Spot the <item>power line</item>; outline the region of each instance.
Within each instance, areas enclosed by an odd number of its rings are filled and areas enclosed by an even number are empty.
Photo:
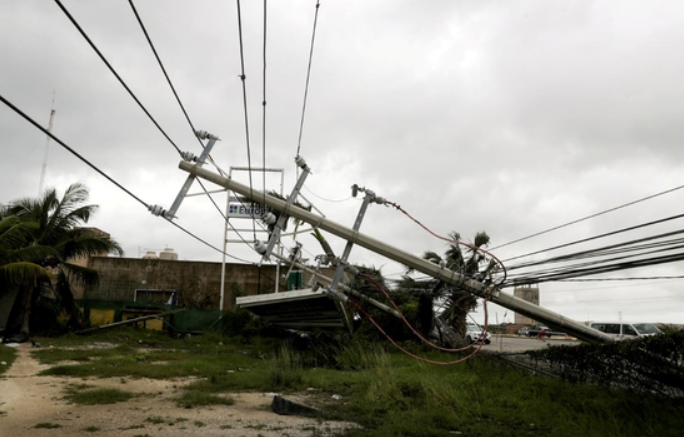
[[[129,4],[144,35],[166,79],[168,84],[190,127],[194,136],[203,148],[205,147],[199,137],[197,136],[195,127],[190,118],[174,86],[162,62],[150,37],[147,31],[137,10],[134,5],[133,0],[129,0]]]
[[[205,146],[197,135],[196,133],[196,129],[189,116],[171,80],[160,58],[148,33],[137,10],[134,5],[133,0],[129,0],[129,4],[138,22],[159,65],[176,100],[183,113],[194,136],[202,147],[205,148]],[[199,184],[212,203],[227,223],[232,227],[225,215],[220,209],[209,192],[204,185],[201,180],[198,180]],[[220,173],[222,173],[220,168],[214,163],[212,158],[208,157]],[[239,233],[238,234],[242,240],[249,245]]]
[[[353,195],[343,199],[332,199],[326,198],[315,193],[308,188],[308,187],[304,186],[304,190],[305,189],[312,195],[317,198],[328,202],[335,203],[339,203],[347,201],[351,199],[353,199]]]
[[[190,236],[216,251],[225,255],[231,258],[250,264],[254,265],[255,263],[251,262],[227,253],[211,244],[194,234],[184,228],[175,222],[168,218],[164,217],[165,220],[185,233]]]
[[[4,96],[0,95],[0,100],[3,103],[28,122],[48,136],[54,141],[72,154],[88,166],[127,194],[141,204],[147,209],[149,205],[118,182],[104,172],[53,134],[39,124],[33,119],[13,104],[7,100]],[[231,258],[250,264],[255,264],[251,262],[226,253],[212,245],[204,240],[171,220],[166,220],[187,234],[211,248]]]
[[[634,201],[632,201],[594,214],[551,228],[507,243],[495,247],[490,250],[494,250],[536,237],[583,221],[600,216],[601,215],[618,210],[650,199],[682,189],[684,185],[681,185]]]
[[[638,277],[616,278],[604,278],[582,279],[567,279],[558,282],[592,282],[615,281],[630,281],[653,280],[658,280],[683,279],[684,275],[675,275],[671,276],[658,276]]]
[[[298,141],[297,150],[296,156],[299,156],[300,152],[306,108],[309,88],[310,76],[314,47],[316,32],[319,8],[320,6],[320,0],[316,0],[315,13],[312,33],[307,71],[304,96],[301,115]]]
[[[1,101],[16,113],[68,151],[80,160],[123,191],[147,208],[149,205],[124,187],[115,180],[105,173],[92,163],[54,135],[17,107],[7,100],[4,96],[0,95],[0,101]]]
[[[250,194],[250,199],[253,199],[252,169],[251,162],[250,142],[247,99],[246,80],[244,58],[244,51],[243,38],[241,14],[240,0],[236,0],[239,40],[240,53],[241,73],[240,77],[242,85],[244,113],[245,127],[247,152]],[[255,224],[253,221],[253,236],[255,241],[257,240]]]
[[[201,180],[198,179],[199,184],[205,192],[216,209],[224,220],[227,225],[232,229],[245,244],[253,250],[253,245],[246,241],[244,237],[240,233],[230,222],[227,216],[223,212],[214,200],[211,195],[204,186]],[[241,204],[243,202],[240,200]]]
[[[262,90],[262,168],[266,169],[266,107],[267,103],[266,96],[267,62],[267,0],[264,0],[263,5],[263,57]],[[265,206],[266,200],[266,172],[262,171],[262,178],[263,203]]]
[[[630,240],[626,242],[615,244],[555,257],[544,260],[524,263],[507,267],[510,271],[528,267],[552,263],[568,261],[608,255],[613,255],[622,253],[635,252],[639,250],[648,249],[655,247],[659,247],[682,243],[684,239],[680,238],[676,238],[663,241],[644,244],[638,244],[642,243],[682,234],[684,230],[660,234],[639,239]],[[671,250],[680,246],[676,246],[666,250]]]
[[[59,0],[54,0],[67,17],[72,23],[87,42],[114,75],[120,83],[126,90],[152,122],[176,150],[180,154],[182,154],[181,150],[162,128],[137,97],[119,75],[92,41],[74,18]]]
[[[655,257],[643,259],[643,257],[672,251],[684,248],[684,239],[677,238],[654,243],[642,244],[634,244],[682,233],[683,231],[669,233],[632,241],[584,252],[551,259],[534,263],[529,263],[518,266],[509,266],[509,271],[544,264],[573,261],[581,259],[596,258],[612,255],[612,257],[572,265],[521,273],[512,274],[510,280],[515,284],[536,282],[540,278],[556,277],[558,279],[564,275],[571,278],[581,276],[580,272],[591,272],[588,274],[594,274],[602,269],[609,271],[621,270],[617,266],[621,265],[625,268],[635,268],[634,262],[640,263],[640,267],[647,266],[650,259],[655,264],[659,264],[666,256]],[[641,257],[642,259],[635,261],[626,261],[627,259]],[[679,259],[673,258],[670,263]],[[615,256],[615,255],[627,254],[623,256]]]
[[[583,243],[594,240],[642,228],[658,224],[677,219],[684,218],[684,213],[653,221],[644,223],[610,232],[601,234],[583,239],[578,240],[549,248],[528,253],[503,260],[505,262],[514,260],[534,255],[571,246],[577,244]]]
[[[593,275],[635,268],[668,263],[680,261],[684,260],[684,254],[680,253],[679,254],[658,256],[639,260],[621,262],[600,266],[576,268],[558,272],[551,271],[533,276],[529,276],[525,275],[517,280],[513,280],[501,287],[507,287],[525,284],[539,283]]]

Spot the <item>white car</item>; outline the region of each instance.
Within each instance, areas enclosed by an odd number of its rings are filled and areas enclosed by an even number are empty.
[[[632,339],[640,337],[650,336],[660,334],[661,332],[656,326],[650,323],[639,323],[617,322],[592,322],[590,325],[591,327],[607,334],[612,337],[620,340],[625,339]]]
[[[483,333],[483,329],[477,325],[469,324],[466,328],[465,340],[471,344],[478,342],[483,342],[486,344],[491,344],[491,336],[490,332]]]

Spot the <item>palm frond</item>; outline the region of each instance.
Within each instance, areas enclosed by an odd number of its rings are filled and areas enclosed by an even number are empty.
[[[478,232],[475,237],[473,242],[474,246],[478,247],[478,248],[486,246],[490,243],[490,238],[486,232]]]
[[[75,285],[93,286],[98,284],[99,280],[99,274],[97,270],[92,269],[74,264],[68,263],[63,263],[58,266],[60,271],[67,281]]]
[[[24,222],[18,217],[8,217],[0,221],[0,257],[5,253],[30,244],[32,240],[32,233],[36,231],[38,227],[37,223],[33,222]]]
[[[123,255],[123,250],[117,242],[107,237],[99,237],[91,232],[74,232],[67,236],[72,238],[66,238],[54,246],[59,253],[62,259],[66,261],[80,257],[91,256],[101,256],[111,253],[119,255]]]
[[[55,258],[59,256],[59,254],[54,248],[47,246],[34,245],[25,247],[0,254],[0,266],[7,264],[19,262],[27,262],[37,264],[41,264],[47,258],[53,257]]]
[[[36,264],[29,262],[16,262],[14,263],[10,263],[0,266],[0,284],[6,286],[25,285],[29,284],[34,285],[44,281],[50,281],[54,276],[46,269]]]
[[[443,261],[441,256],[435,252],[431,251],[425,251],[423,255],[422,259],[426,260],[435,264],[439,264]]]

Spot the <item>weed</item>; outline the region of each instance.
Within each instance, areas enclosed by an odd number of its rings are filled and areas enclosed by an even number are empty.
[[[127,427],[120,428],[120,430],[128,430],[137,429],[141,429],[145,428],[145,425],[141,424],[137,425],[134,425]]]
[[[61,425],[48,422],[42,422],[44,423],[39,423],[34,426],[34,428],[39,429],[54,429],[59,428],[62,426]]]
[[[164,423],[167,421],[163,418],[158,416],[151,416],[147,418],[146,417],[145,422],[148,422],[152,424],[159,424]]]
[[[234,405],[235,401],[229,397],[223,397],[202,391],[196,390],[186,390],[181,396],[177,398],[177,403],[179,407],[188,408],[192,408],[197,406],[218,405]]]
[[[90,432],[96,432],[100,430],[101,429],[95,426],[89,426],[91,427],[84,428],[83,431]]]
[[[233,426],[231,425],[220,425],[219,429],[220,428],[222,430],[229,429],[233,429]]]
[[[102,388],[82,391],[84,390],[67,389],[67,393],[65,397],[68,401],[76,404],[85,405],[113,404],[119,402],[124,402],[130,399],[134,396],[132,393],[122,391],[118,389],[110,388]]]
[[[203,427],[207,425],[204,422],[200,421],[195,421],[193,422],[196,427]]]
[[[272,389],[295,388],[299,387],[303,381],[303,371],[300,358],[292,349],[284,345],[281,348],[276,358],[272,363],[269,374],[269,380]]]

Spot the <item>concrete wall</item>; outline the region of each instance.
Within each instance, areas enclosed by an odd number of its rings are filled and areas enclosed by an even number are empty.
[[[100,282],[98,286],[85,289],[77,298],[111,300],[133,300],[135,289],[172,289],[179,291],[179,305],[184,306],[207,308],[218,308],[220,301],[221,267],[220,263],[155,259],[143,259],[104,257],[93,257],[88,260],[88,267],[97,270],[100,274]],[[238,264],[226,264],[226,271],[224,309],[233,308],[237,291],[243,291],[245,295],[265,294],[275,292],[276,269],[274,265],[264,265],[260,268],[252,265]],[[323,269],[322,273],[332,278],[333,270]],[[286,290],[286,281],[281,278],[280,291]],[[309,279],[309,274],[304,274],[303,282],[305,287]],[[286,273],[286,269],[281,267],[281,274]]]

